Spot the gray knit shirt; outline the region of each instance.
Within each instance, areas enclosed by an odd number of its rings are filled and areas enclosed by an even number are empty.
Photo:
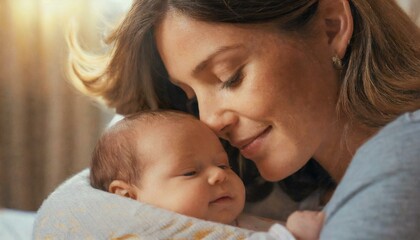
[[[415,112],[406,113],[385,127],[375,136],[362,146],[357,152],[332,198],[325,209],[327,215],[325,225],[321,233],[321,239],[338,239],[342,240],[353,239],[420,239],[420,109]]]

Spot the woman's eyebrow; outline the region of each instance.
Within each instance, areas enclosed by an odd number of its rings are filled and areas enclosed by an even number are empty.
[[[233,50],[244,47],[242,44],[238,44],[236,45],[226,46],[222,46],[212,53],[196,66],[192,72],[192,76],[194,76],[198,74],[204,69],[205,69],[210,61],[218,55],[224,52]]]

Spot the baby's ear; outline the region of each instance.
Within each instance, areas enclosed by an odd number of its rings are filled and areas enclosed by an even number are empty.
[[[135,200],[137,199],[137,195],[136,191],[133,187],[133,186],[123,181],[119,180],[113,180],[109,186],[108,191],[111,193],[119,195],[125,197],[131,198]]]

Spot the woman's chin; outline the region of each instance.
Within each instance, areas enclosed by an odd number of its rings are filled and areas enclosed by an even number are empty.
[[[291,175],[300,169],[304,164],[303,165],[295,166],[296,165],[291,163],[287,164],[270,164],[269,161],[261,161],[257,163],[256,164],[259,172],[264,179],[268,181],[273,182],[279,181]]]
[[[263,178],[267,181],[274,182],[279,181],[291,175],[292,174],[287,172],[281,171],[277,171],[274,169],[260,168],[257,166],[260,173]]]

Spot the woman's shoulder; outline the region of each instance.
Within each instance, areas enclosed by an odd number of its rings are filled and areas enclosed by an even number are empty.
[[[357,178],[364,182],[377,180],[386,175],[393,175],[407,171],[420,171],[420,110],[405,113],[384,127],[374,136],[358,149],[350,164],[345,175],[350,175],[351,181],[349,184],[354,184],[353,180]]]
[[[389,167],[392,169],[408,169],[413,170],[413,167],[420,167],[420,110],[405,113],[387,125],[368,141],[357,151],[351,164],[352,165],[360,165],[380,163],[377,170],[381,170],[381,167]]]
[[[383,128],[374,136],[358,149],[335,192],[333,197],[327,206],[327,211],[337,207],[343,204],[361,192],[384,187],[383,185],[392,185],[396,186],[403,185],[408,188],[417,188],[420,181],[420,151],[420,110],[403,114]],[[397,187],[386,191],[397,191],[402,188]]]
[[[373,239],[416,239],[419,235],[420,213],[418,205],[420,197],[419,187],[420,183],[420,126],[420,110],[404,114],[383,128],[357,151],[344,176],[325,209],[327,216],[321,239],[365,239],[368,235]]]

